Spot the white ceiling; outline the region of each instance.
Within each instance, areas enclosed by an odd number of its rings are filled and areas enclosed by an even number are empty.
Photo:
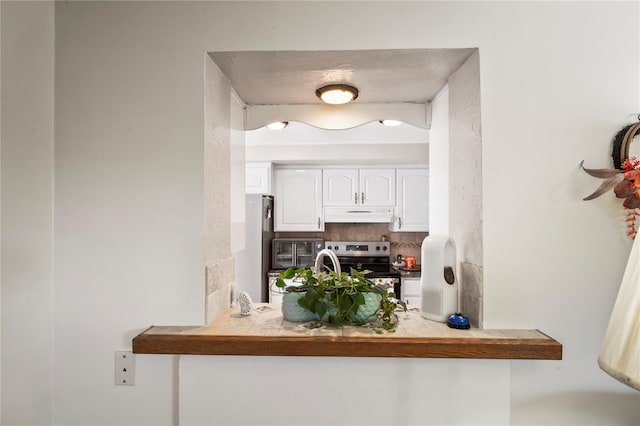
[[[230,81],[238,95],[247,105],[293,105],[322,103],[315,95],[315,89],[330,83],[348,83],[357,87],[361,93],[355,103],[396,103],[400,102],[423,103],[430,101],[445,84],[448,77],[462,65],[475,49],[414,49],[331,51],[274,51],[216,52],[210,53],[213,60]]]

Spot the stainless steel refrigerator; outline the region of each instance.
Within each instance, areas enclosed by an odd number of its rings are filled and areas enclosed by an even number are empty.
[[[273,197],[268,195],[254,194],[247,194],[245,214],[246,219],[245,232],[245,249],[237,253],[235,257],[236,263],[235,267],[238,292],[246,291],[254,302],[268,302],[268,281],[267,274],[270,268],[271,256],[271,247],[274,236],[273,225]]]

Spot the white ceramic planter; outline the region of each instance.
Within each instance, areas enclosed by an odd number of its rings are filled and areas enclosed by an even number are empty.
[[[302,292],[292,292],[283,294],[282,311],[284,319],[291,322],[306,322],[320,319],[318,315],[309,311],[298,304],[298,300],[307,293]],[[381,296],[377,293],[369,292],[364,294],[365,300],[365,304],[360,307],[353,317],[354,322],[371,322],[377,318],[377,313],[379,309],[381,300]],[[322,318],[323,321],[327,321],[329,317],[333,313],[330,309]]]

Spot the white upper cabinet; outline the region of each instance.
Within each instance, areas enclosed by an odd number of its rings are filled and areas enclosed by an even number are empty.
[[[332,169],[327,167],[323,171],[323,206],[336,206],[340,207],[359,206],[395,206],[396,198],[395,169],[362,169],[340,168]]]
[[[322,169],[275,169],[275,231],[324,231],[324,222],[322,216]]]
[[[429,171],[426,167],[419,169],[397,169],[397,205],[395,210],[394,221],[390,227],[392,231],[421,232],[427,232],[429,228]]]
[[[253,194],[271,194],[271,175],[272,171],[270,163],[247,163],[245,169],[245,192]]]
[[[360,187],[360,203],[364,206],[396,206],[396,173],[395,169],[360,169],[359,185]]]
[[[358,169],[323,169],[323,206],[355,206],[359,205],[359,192]]]

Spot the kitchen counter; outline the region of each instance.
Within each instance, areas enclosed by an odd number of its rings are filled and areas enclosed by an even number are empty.
[[[480,329],[458,330],[450,328],[445,324],[423,319],[418,311],[399,312],[400,321],[395,333],[378,334],[366,327],[349,326],[341,327],[325,326],[311,330],[303,323],[294,323],[283,320],[279,305],[255,304],[252,316],[240,316],[238,306],[230,308],[218,319],[208,326],[152,326],[133,339],[133,352],[148,354],[236,355],[293,356],[391,357],[510,359],[528,359],[557,360],[562,359],[562,345],[552,338],[537,330],[490,330]]]
[[[421,276],[421,269],[403,269],[401,268],[397,270],[400,274],[402,278],[420,278]]]

